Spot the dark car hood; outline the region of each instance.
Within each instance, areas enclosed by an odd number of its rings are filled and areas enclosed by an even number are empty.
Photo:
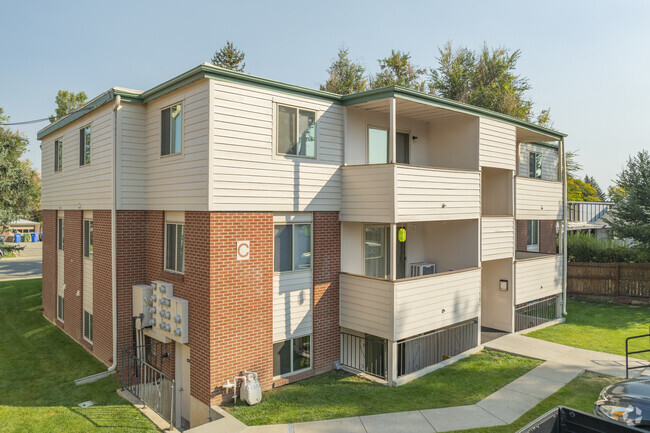
[[[646,401],[650,403],[650,377],[633,379],[621,382],[611,385],[603,390],[601,394],[601,398],[608,399],[625,399],[632,398],[636,400]]]

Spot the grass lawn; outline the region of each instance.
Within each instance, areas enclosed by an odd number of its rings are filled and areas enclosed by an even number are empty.
[[[494,352],[484,351],[397,388],[391,388],[354,376],[329,373],[321,375],[283,387],[265,392],[261,403],[252,407],[238,401],[237,405],[225,407],[229,412],[247,425],[289,423],[384,413],[474,404],[539,365],[541,361]]]
[[[648,334],[650,323],[650,305],[632,306],[599,301],[580,299],[569,299],[567,303],[567,313],[566,322],[527,334],[527,336],[570,346],[620,355],[625,355],[625,338],[637,335]],[[637,339],[630,342],[630,350],[637,350],[650,349],[647,339]],[[650,352],[634,356],[641,359],[650,359]]]
[[[0,348],[0,432],[155,432],[160,431],[135,408],[115,394],[120,385],[115,374],[94,383],[80,386],[74,384],[75,379],[103,371],[106,367],[43,317],[41,311],[41,279],[0,282]],[[84,410],[76,404],[90,399],[97,404]]]
[[[467,430],[463,432],[468,433],[508,433],[515,432],[545,413],[559,405],[567,406],[588,413],[592,413],[594,404],[600,392],[604,387],[621,380],[613,377],[588,372],[578,377],[554,394],[544,400],[512,424],[504,426]]]

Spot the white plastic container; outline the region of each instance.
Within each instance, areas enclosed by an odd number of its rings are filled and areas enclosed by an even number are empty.
[[[245,382],[241,387],[241,399],[246,402],[251,406],[256,404],[260,402],[262,397],[261,387],[256,377],[252,374],[247,374]]]

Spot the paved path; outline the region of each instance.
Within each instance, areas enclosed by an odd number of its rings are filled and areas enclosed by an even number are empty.
[[[511,424],[543,400],[557,391],[586,370],[621,377],[625,377],[625,357],[574,348],[514,334],[510,334],[485,344],[486,348],[546,360],[544,363],[474,405],[346,418],[302,423],[248,427],[223,411],[223,418],[188,431],[192,433],[325,433],[386,433],[390,432],[431,433]],[[632,376],[641,374],[641,370],[633,370]]]
[[[4,258],[0,259],[0,281],[24,279],[27,278],[38,278],[42,277],[42,242],[36,243],[21,243],[20,245],[25,247],[25,249],[17,253],[18,256],[14,258]]]

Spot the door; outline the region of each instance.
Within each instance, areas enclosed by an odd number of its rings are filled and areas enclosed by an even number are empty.
[[[379,278],[386,278],[390,272],[390,227],[383,225],[370,225],[364,227],[364,275]]]
[[[396,163],[405,164],[410,164],[410,151],[409,140],[410,134],[397,132],[396,137]]]
[[[397,228],[397,239],[395,239],[396,245],[397,246],[396,253],[396,279],[406,278],[406,240],[400,242],[400,230],[406,230],[406,226],[402,226]]]
[[[389,148],[389,132],[387,129],[368,127],[368,143],[367,156],[368,164],[385,164],[390,161]],[[408,164],[410,159],[410,149],[409,142],[410,134],[406,133],[396,132],[396,163]]]
[[[176,392],[175,397],[176,401],[175,408],[176,412],[174,416],[176,427],[183,429],[190,429],[190,347],[176,342],[175,347],[175,388]]]

